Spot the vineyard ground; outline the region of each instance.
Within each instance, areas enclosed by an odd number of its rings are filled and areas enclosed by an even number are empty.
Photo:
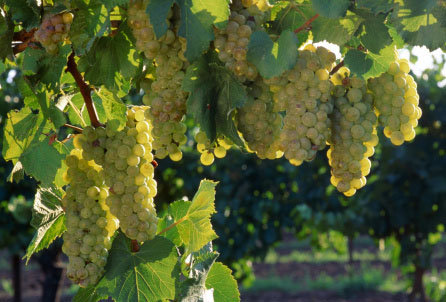
[[[391,266],[389,250],[380,251],[368,238],[360,238],[355,244],[354,261],[350,269],[347,254],[340,254],[333,250],[328,250],[321,252],[313,252],[308,245],[288,237],[285,242],[269,253],[264,262],[253,262],[253,268],[256,279],[250,288],[241,288],[241,302],[311,302],[315,301],[334,302],[405,302],[407,283],[400,271]],[[32,302],[40,300],[41,290],[41,283],[44,277],[37,263],[32,261],[29,265],[22,268],[22,288],[23,302]],[[7,252],[0,252],[0,302],[11,302],[12,279]],[[446,242],[437,245],[434,260],[434,268],[440,272],[446,270],[446,257],[442,251],[446,250]],[[61,302],[69,302],[76,291],[76,287],[64,276],[62,281]]]

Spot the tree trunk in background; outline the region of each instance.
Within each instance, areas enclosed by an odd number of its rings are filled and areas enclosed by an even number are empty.
[[[37,259],[40,265],[45,277],[42,285],[43,291],[41,299],[42,302],[55,302],[59,301],[59,287],[62,275],[63,268],[58,265],[58,263],[61,251],[61,242],[54,242],[47,250],[42,251],[39,255]]]
[[[425,270],[418,265],[416,265],[416,268],[414,274],[414,281],[413,285],[412,290],[409,296],[409,302],[416,302],[417,300],[417,296],[421,297],[420,298],[419,302],[427,302],[424,289],[423,281],[423,277]]]
[[[352,236],[348,236],[347,249],[348,247],[348,272],[350,279],[353,275],[354,269],[353,265],[354,263],[354,256],[353,258],[354,250],[354,240]]]
[[[21,302],[21,263],[20,256],[16,254],[12,255],[12,266],[13,280],[14,298],[13,302]]]

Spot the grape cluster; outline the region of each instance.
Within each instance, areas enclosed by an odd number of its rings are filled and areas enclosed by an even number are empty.
[[[200,131],[195,134],[195,140],[197,143],[197,150],[201,153],[200,160],[202,164],[207,166],[213,164],[215,157],[220,158],[224,158],[226,155],[228,150],[232,147],[233,143],[226,137],[222,136],[219,137],[213,142],[208,138],[205,132]]]
[[[282,125],[282,116],[278,113],[273,111],[273,102],[271,93],[268,86],[262,82],[261,77],[251,85],[251,89],[248,94],[249,98],[245,105],[237,112],[236,118],[238,130],[242,133],[243,137],[246,142],[248,150],[256,153],[259,158],[263,159],[267,158],[272,159],[280,158],[283,154],[279,149],[279,142],[280,132]]]
[[[414,128],[418,125],[418,121],[422,114],[422,110],[418,107],[419,101],[419,96],[416,90],[417,86],[412,76],[408,75],[410,68],[407,60],[401,59],[391,63],[388,71],[379,77],[370,79],[368,83],[368,87],[372,92],[374,96],[374,103],[379,115],[379,124],[384,127],[384,135],[391,140],[394,145],[402,145],[405,141],[409,141],[413,140],[416,134]]]
[[[66,39],[72,23],[73,19],[73,14],[67,12],[54,15],[48,15],[44,17],[39,29],[35,32],[35,36],[36,40],[40,42],[45,48],[48,53],[55,54],[58,52],[58,44]]]
[[[336,79],[342,78],[340,81],[343,85],[336,85],[334,93],[335,99],[333,112],[330,117],[332,122],[331,129],[331,137],[329,141],[330,147],[327,154],[331,168],[331,182],[338,190],[347,196],[353,196],[355,192],[366,184],[366,177],[370,172],[371,162],[368,158],[374,154],[374,148],[378,143],[378,137],[376,133],[377,117],[373,107],[373,100],[372,95],[367,92],[365,81],[356,77],[348,77],[350,71],[346,68],[341,68],[336,76],[333,78],[335,83],[339,83]]]
[[[76,147],[64,161],[68,167],[67,172],[64,177],[70,184],[62,201],[66,216],[66,224],[67,230],[62,237],[64,241],[62,249],[69,258],[67,274],[72,281],[84,287],[97,283],[103,273],[111,243],[110,239],[119,226],[119,222],[110,212],[105,202],[108,195],[108,190],[105,186],[101,171],[103,169],[93,161],[84,158],[80,142],[86,138],[79,134],[76,138]]]
[[[244,8],[239,1],[235,1],[231,8],[231,13],[226,27],[222,29],[218,28],[214,29],[215,38],[214,45],[218,53],[219,58],[225,65],[231,71],[243,81],[246,79],[251,81],[255,80],[258,74],[257,70],[254,65],[248,62],[246,57],[250,38],[253,31],[260,30],[265,14],[257,6],[253,5],[255,1],[243,1],[249,8]]]
[[[157,192],[157,184],[154,178],[154,173],[152,147],[151,124],[145,118],[145,112],[149,109],[142,106],[128,109],[126,127],[120,131],[113,130],[108,124],[105,129],[106,137],[103,143],[99,142],[99,146],[104,148],[104,162],[103,167],[105,183],[110,189],[110,193],[106,200],[111,212],[119,219],[121,229],[129,238],[142,242],[152,239],[156,235],[157,219],[153,199]],[[102,128],[95,128],[96,132]]]
[[[285,157],[294,165],[299,165],[306,161],[311,161],[315,156],[317,151],[324,149],[330,136],[330,121],[329,116],[332,112],[333,106],[331,94],[333,86],[329,79],[332,68],[336,58],[334,54],[322,47],[315,48],[311,43],[303,50],[299,52],[299,58],[294,68],[286,72],[282,76],[265,81],[274,92],[274,111],[285,111],[284,125],[280,135],[280,147],[284,152]]]
[[[150,110],[146,111],[146,117],[151,121],[154,126],[152,133],[154,138],[153,147],[156,157],[161,159],[169,156],[171,160],[178,161],[182,159],[182,154],[180,147],[188,141],[185,133],[187,129],[182,120],[186,112],[186,105],[187,93],[181,89],[182,82],[184,78],[187,65],[187,61],[184,56],[184,52],[186,47],[185,39],[177,36],[179,16],[172,10],[169,12],[167,22],[168,28],[165,34],[157,40],[154,31],[146,12],[146,7],[149,1],[132,1],[129,7],[129,23],[137,42],[136,43],[137,49],[143,52],[147,58],[154,59],[156,80],[151,83],[152,93],[144,97],[143,103],[150,106]]]

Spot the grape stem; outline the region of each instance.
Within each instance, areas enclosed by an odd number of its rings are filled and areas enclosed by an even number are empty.
[[[97,127],[104,126],[100,122],[97,113],[96,109],[94,105],[91,97],[91,93],[92,89],[84,80],[81,74],[78,70],[77,65],[75,61],[75,55],[73,51],[68,58],[67,67],[65,71],[71,73],[77,84],[83,97],[89,116],[92,126]]]
[[[335,66],[330,73],[330,75],[332,75],[336,73],[339,69],[345,65],[344,60],[343,60]]]
[[[13,37],[13,41],[18,42],[23,42],[21,43],[16,43],[13,48],[13,53],[14,55],[24,51],[28,46],[33,47],[30,43],[35,42],[34,35],[34,34],[37,30],[37,28],[33,28],[32,30],[28,31],[23,30],[14,34]]]
[[[306,30],[311,29],[311,23],[319,17],[319,14],[315,14],[314,16],[309,19],[301,26],[295,30],[294,29],[294,33],[298,33],[303,30]]]
[[[131,243],[131,252],[133,252],[134,253],[139,251],[140,249],[140,247],[137,241],[136,240],[132,240]]]
[[[65,123],[67,124],[62,125],[65,127],[70,128],[74,130],[79,133],[82,133],[83,131],[83,129],[79,127],[69,124]]]

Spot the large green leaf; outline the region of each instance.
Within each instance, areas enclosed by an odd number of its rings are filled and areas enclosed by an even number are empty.
[[[21,23],[23,27],[27,30],[29,30],[34,27],[38,26],[40,22],[40,9],[37,5],[37,1],[23,0],[4,0],[5,4],[9,7],[8,13],[12,15],[12,20],[16,21],[17,23]]]
[[[74,0],[70,2],[72,8],[79,8],[75,11],[75,15],[70,29],[69,36],[70,40],[77,55],[82,55],[89,51],[97,37],[101,37],[105,32],[105,31],[111,27],[109,13],[105,4],[99,0]]]
[[[225,68],[217,64],[217,59],[212,55],[207,55],[188,67],[183,84],[183,90],[190,92],[187,102],[187,109],[210,139],[212,141],[215,139],[217,134],[223,134],[230,138],[237,145],[244,146],[236,130],[233,118],[234,110],[242,106],[247,98],[243,85]]]
[[[237,282],[232,275],[232,271],[226,266],[220,262],[215,262],[211,268],[208,274],[206,281],[206,288],[210,289],[213,288],[214,290],[214,302],[236,302],[240,301],[240,294],[238,290]]]
[[[208,48],[210,41],[214,40],[213,26],[222,27],[225,25],[229,17],[229,0],[216,0],[212,1],[194,0],[150,0],[147,10],[157,37],[164,35],[167,29],[166,19],[170,8],[174,2],[180,7],[181,15],[180,27],[178,32],[180,36],[186,38],[187,46],[185,53],[185,57],[192,62],[199,58]]]
[[[382,16],[374,16],[367,18],[364,22],[364,33],[361,37],[361,41],[365,48],[374,53],[379,53],[383,48],[392,44],[392,37],[390,36],[388,27],[384,24],[386,19]]]
[[[217,183],[207,180],[202,180],[200,186],[192,201],[193,202],[181,202],[183,204],[175,204],[175,208],[170,210],[175,226],[168,229],[167,232],[178,232],[178,235],[188,252],[192,252],[200,250],[204,245],[218,237],[212,228],[210,218],[211,214],[215,213],[215,207],[214,203],[215,197],[215,187]],[[189,207],[184,204],[189,203]]]
[[[11,49],[13,35],[14,33],[14,25],[12,21],[6,16],[0,14],[0,45],[4,45],[0,48],[0,60],[3,61],[7,56],[11,56],[12,54],[12,47]]]
[[[98,86],[103,85],[110,89],[118,91],[122,89],[123,79],[130,79],[135,75],[140,64],[137,62],[138,56],[128,36],[124,30],[120,29],[117,34],[113,36],[102,37],[96,41],[87,55],[79,60],[79,68],[85,71],[85,79],[91,84]]]
[[[359,8],[366,8],[370,10],[373,14],[386,13],[390,11],[393,7],[393,1],[391,0],[356,0],[356,6]]]
[[[175,281],[179,275],[178,255],[175,247],[172,242],[165,238],[157,236],[153,240],[147,241],[141,246],[138,252],[131,252],[131,241],[120,232],[115,239],[107,261],[106,272],[94,289],[90,288],[79,293],[85,300],[82,301],[96,301],[99,297],[110,296],[117,302],[126,302],[130,301],[139,302],[148,302],[171,299],[175,298]],[[81,301],[76,296],[77,301]]]
[[[405,41],[411,45],[424,45],[431,50],[446,46],[446,25],[444,21],[436,17],[446,14],[446,6],[443,4],[441,7],[441,2],[434,0],[419,1],[417,0],[407,0],[405,1],[399,1],[395,6],[392,18],[392,22],[397,29],[399,34]],[[445,12],[444,14],[439,13],[442,11]]]
[[[312,24],[312,31],[314,42],[326,41],[332,43],[339,45],[343,45],[349,41],[357,29],[361,22],[361,18],[354,14],[349,11],[344,18],[336,19],[332,19],[321,16],[316,19]]]
[[[105,119],[102,119],[103,122],[114,120],[118,122],[119,126],[118,128],[125,126],[126,120],[126,112],[127,108],[126,106],[117,95],[110,91],[105,88],[102,88],[98,90],[97,89],[96,94],[99,98],[94,97],[95,103],[99,104],[100,107],[103,108],[105,115]]]
[[[278,10],[276,16],[274,16],[273,28],[277,30],[278,33],[282,32],[286,30],[294,31],[301,26],[310,18],[316,14],[312,8],[311,3],[303,3],[299,6],[299,10],[293,9],[293,4],[283,1],[283,5],[275,5],[273,10]],[[298,46],[308,40],[309,30],[303,30],[297,33],[298,41]]]
[[[26,173],[42,183],[45,186],[52,186],[58,171],[62,166],[62,161],[65,159],[66,155],[61,153],[54,147],[50,141],[50,137],[46,137],[44,140],[34,143],[19,157]]]
[[[282,32],[277,42],[273,42],[267,33],[263,31],[257,31],[252,34],[249,42],[247,56],[247,60],[254,64],[263,78],[270,78],[281,75],[284,72],[294,67],[298,57],[298,40],[296,36],[292,31],[287,30]]]
[[[345,16],[347,10],[350,4],[350,0],[339,0],[335,1],[329,0],[312,0],[312,2],[314,10],[322,16],[330,18],[337,18]]]
[[[390,65],[394,60],[394,47],[395,46],[391,45],[384,48],[377,54],[371,53],[372,52],[365,53],[355,49],[350,50],[346,53],[344,61],[346,66],[350,68],[351,72],[365,79],[372,77],[376,77],[383,73],[387,71]]]
[[[206,288],[206,280],[209,273],[215,261],[219,254],[214,252],[210,252],[205,254],[200,257],[199,261],[194,262],[190,270],[189,278],[183,282],[180,287],[181,291],[179,295],[179,302],[209,302],[214,300],[209,298],[213,296],[213,291]]]
[[[11,160],[15,164],[26,149],[30,146],[33,141],[39,142],[39,137],[45,127],[45,121],[41,113],[33,111],[28,107],[24,107],[19,111],[12,111],[8,113],[8,117],[5,124],[4,129],[3,143],[2,154],[5,160],[7,161]]]
[[[61,190],[50,187],[49,188],[41,187],[37,191],[34,201],[31,224],[37,231],[34,236],[27,249],[25,256],[28,262],[32,255],[37,252],[48,247],[55,239],[61,236],[66,229],[65,226],[65,217],[64,212],[61,206],[61,198],[63,193]]]

